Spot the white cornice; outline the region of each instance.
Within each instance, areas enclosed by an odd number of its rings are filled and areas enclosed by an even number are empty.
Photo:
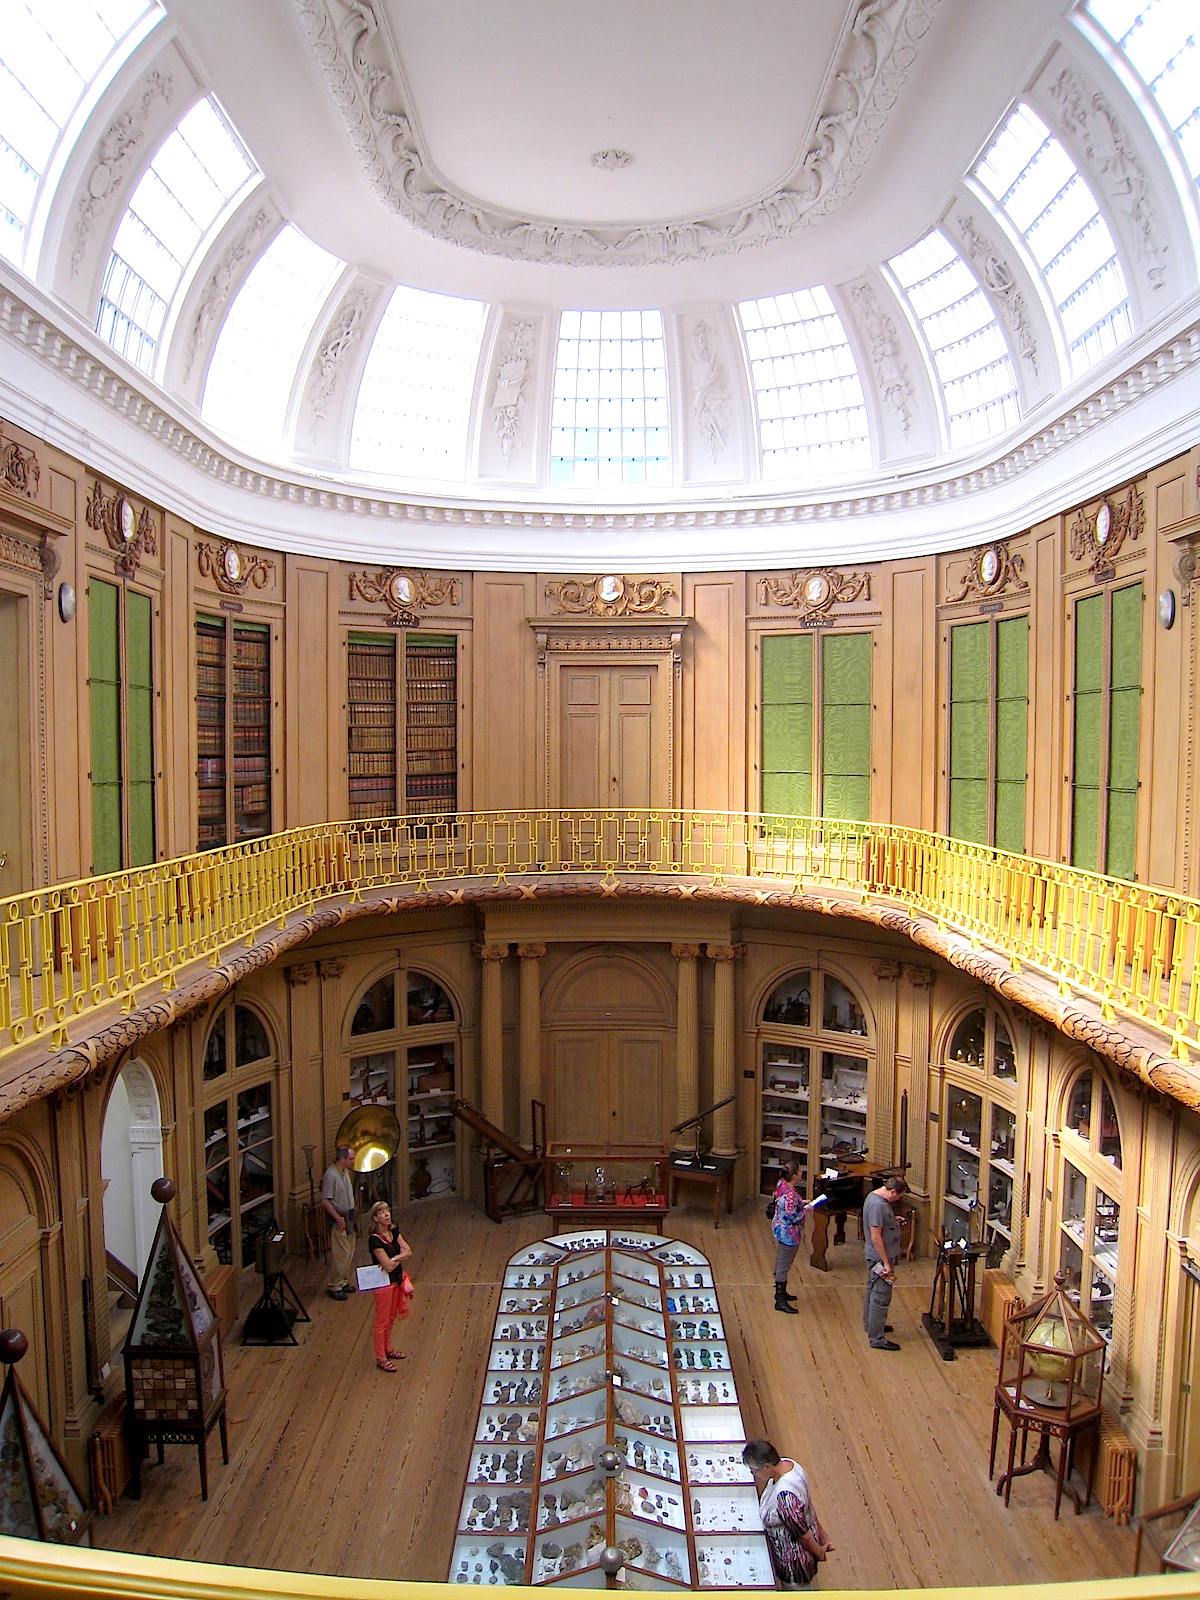
[[[64,311],[0,263],[0,332],[10,353],[0,385],[0,414],[210,532],[272,548],[340,558],[404,560],[461,569],[476,566],[513,570],[549,564],[562,571],[586,570],[606,551],[634,570],[751,568],[805,561],[873,560],[918,551],[957,549],[1015,532],[1190,447],[1200,432],[1200,296],[1193,297],[1158,334],[1130,342],[1120,366],[1109,365],[1095,388],[1075,386],[1058,409],[1041,408],[1042,424],[994,458],[980,454],[949,475],[932,466],[855,485],[844,493],[806,496],[739,492],[681,504],[588,506],[394,494],[240,458]]]
[[[941,0],[853,0],[796,161],[780,185],[716,213],[619,225],[554,220],[505,210],[454,188],[432,167],[376,0],[294,0],[314,53],[369,181],[390,209],[423,232],[477,252],[521,260],[592,266],[639,266],[697,260],[752,249],[787,238],[835,211],[854,191],[912,69]]]

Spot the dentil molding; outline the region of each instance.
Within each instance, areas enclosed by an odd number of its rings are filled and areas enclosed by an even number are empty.
[[[941,0],[854,0],[816,102],[797,160],[783,182],[768,193],[711,214],[627,225],[562,222],[498,208],[453,187],[432,167],[379,10],[381,0],[293,0],[367,176],[389,208],[426,233],[485,254],[556,263],[616,266],[693,260],[749,249],[790,236],[838,208],[855,188],[915,62]]]

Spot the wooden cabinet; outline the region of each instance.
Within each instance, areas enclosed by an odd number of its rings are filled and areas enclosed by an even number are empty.
[[[454,814],[458,805],[458,697],[456,639],[451,635],[410,634],[403,638],[403,680],[398,679],[398,638],[386,635],[351,633],[348,640],[348,795],[350,819],[407,815]]]
[[[267,625],[200,616],[196,617],[198,849],[205,850],[269,834],[272,827],[270,635]]]
[[[352,820],[397,814],[397,709],[396,641],[395,637],[351,633],[348,642],[348,783],[349,815]]]
[[[405,802],[408,815],[453,814],[458,808],[457,673],[456,641],[453,635],[408,635],[405,645]]]

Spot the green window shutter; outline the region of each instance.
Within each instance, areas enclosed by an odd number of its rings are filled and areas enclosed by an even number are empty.
[[[1028,750],[1028,681],[1029,627],[1027,617],[1015,617],[998,622],[996,629],[996,728],[994,845],[1000,849],[1023,854],[1026,847],[1026,793]]]
[[[1100,780],[1102,765],[1104,630],[1105,595],[1097,593],[1078,600],[1075,611],[1071,864],[1090,870],[1099,870]]]
[[[128,867],[150,863],[155,859],[153,726],[152,603],[149,596],[128,590],[126,597],[126,730],[129,839]]]
[[[1140,719],[1143,590],[1139,583],[1112,593],[1112,680],[1109,711],[1109,756],[1105,870],[1116,877],[1133,878],[1136,867],[1136,824]]]
[[[122,864],[121,757],[121,691],[119,665],[118,608],[119,592],[115,586],[93,578],[88,583],[89,664],[89,707],[91,732],[92,872],[99,874],[119,870]]]
[[[949,833],[954,837],[984,843],[988,842],[988,814],[990,626],[985,622],[958,625],[951,629],[950,675],[951,689],[949,745]]]
[[[867,820],[870,814],[871,716],[871,661],[872,637],[868,634],[836,634],[822,638],[822,693],[821,814],[831,818]]]
[[[767,636],[762,642],[762,744],[761,763],[762,785],[761,808],[765,813],[789,816],[810,816],[813,810],[812,771],[814,694],[813,689],[814,652],[812,635]]]

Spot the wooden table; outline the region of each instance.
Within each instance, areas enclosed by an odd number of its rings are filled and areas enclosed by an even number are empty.
[[[706,1165],[699,1167],[695,1166],[689,1158],[677,1165],[673,1159],[670,1165],[670,1201],[673,1206],[676,1202],[679,1184],[691,1184],[712,1190],[714,1227],[719,1228],[721,1198],[724,1193],[726,1213],[732,1213],[732,1177],[737,1157],[704,1157]]]
[[[663,1219],[670,1209],[665,1196],[650,1196],[642,1203],[616,1199],[612,1203],[591,1201],[574,1204],[562,1204],[552,1200],[542,1208],[552,1223],[555,1235],[564,1229],[584,1232],[593,1227],[623,1228],[631,1232],[652,1231],[661,1235]]]
[[[1009,1421],[1010,1429],[1006,1468],[997,1481],[995,1492],[1004,1495],[1005,1506],[1009,1504],[1012,1479],[1038,1471],[1046,1471],[1055,1477],[1054,1519],[1058,1519],[1063,1492],[1073,1500],[1077,1516],[1093,1497],[1096,1458],[1099,1452],[1097,1438],[1090,1453],[1084,1494],[1077,1491],[1069,1481],[1074,1459],[1076,1440],[1090,1432],[1098,1433],[1101,1414],[1099,1406],[1069,1419],[1060,1411],[1039,1407],[1018,1405],[1013,1389],[1000,1385],[995,1391],[989,1467],[989,1479],[994,1470],[998,1434],[1001,1415]],[[1025,1462],[1030,1431],[1039,1433],[1037,1450],[1032,1460]],[[1050,1438],[1059,1439],[1059,1455],[1056,1467],[1050,1452]],[[1020,1464],[1014,1465],[1018,1435],[1021,1441]]]

